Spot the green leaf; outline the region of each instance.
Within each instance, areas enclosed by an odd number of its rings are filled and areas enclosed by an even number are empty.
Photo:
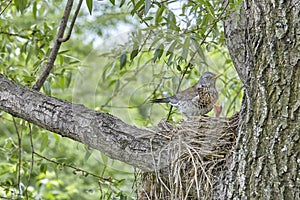
[[[188,54],[189,50],[190,42],[190,37],[187,37],[184,42],[181,56],[182,59],[187,59]]]
[[[69,87],[72,79],[72,72],[68,72],[67,77],[67,79],[66,86]]]
[[[107,166],[108,162],[108,158],[105,154],[101,153],[101,155],[102,161],[104,166]]]
[[[143,18],[143,21],[148,21],[153,19],[153,17],[149,16],[150,17]]]
[[[162,14],[165,9],[165,8],[166,7],[162,6],[157,10],[155,18],[155,24],[158,25],[162,20]]]
[[[199,8],[200,7],[204,4],[199,3],[197,4],[192,6],[192,7],[189,12],[189,15],[193,13],[193,12],[197,12],[197,11]]]
[[[80,62],[81,61],[76,60],[74,61],[69,62],[69,65],[76,64]]]
[[[43,163],[42,163],[40,167],[40,172],[46,174],[47,170],[47,164]]]
[[[32,53],[32,48],[29,48],[29,52],[28,53],[25,61],[26,65],[27,65],[31,57]]]
[[[151,0],[145,0],[144,14],[146,16],[151,6]]]
[[[33,4],[32,12],[33,14],[34,19],[36,19],[37,13],[37,4],[36,0]]]
[[[12,51],[11,46],[8,44],[5,46],[8,53],[11,53]]]
[[[54,137],[56,142],[60,142],[61,138],[60,135],[56,134],[53,134]]]
[[[176,18],[173,12],[169,12],[169,13],[166,19],[167,23],[167,25],[168,29],[175,30],[175,31],[179,31],[180,29],[176,24]]]
[[[132,15],[137,14],[137,11],[139,11],[143,5],[144,1],[145,0],[141,0],[139,1],[135,4],[134,5],[133,10],[131,12]]]
[[[164,46],[162,43],[155,51],[153,61],[155,63],[157,59],[160,59],[164,51]]]
[[[206,10],[210,11],[208,12],[213,18],[215,16],[214,9],[214,8],[211,3],[207,0],[200,0],[206,7],[207,9]]]
[[[169,66],[172,61],[174,56],[174,53],[170,53],[170,55],[167,62],[167,66],[168,64]]]
[[[22,13],[22,15],[25,9],[27,4],[27,0],[14,0],[15,5],[18,11]]]
[[[114,73],[116,66],[116,61],[111,62],[113,63],[108,63],[104,68],[104,72],[102,74],[102,78],[104,82],[107,78],[108,78]]]
[[[108,86],[110,87],[116,83],[116,79],[110,81]]]
[[[90,15],[92,14],[93,0],[86,0],[86,2]]]
[[[130,59],[131,61],[137,56],[139,51],[138,48],[134,48],[132,52],[131,51]]]
[[[41,150],[40,151],[42,152],[48,148],[49,142],[48,134],[46,133],[42,133],[41,136],[41,141],[42,139],[41,143],[41,147],[40,145]]]
[[[122,7],[124,5],[125,1],[126,0],[121,0],[119,8],[120,7]]]
[[[43,85],[43,89],[46,94],[50,96],[51,94],[51,89],[50,82],[46,80],[44,84]]]
[[[120,58],[120,69],[121,69],[126,65],[127,59],[127,54],[125,53],[123,53]]]
[[[192,38],[192,42],[193,46],[196,48],[196,51],[200,57],[201,58],[202,58],[205,62],[206,58],[203,51],[201,47],[196,39]]]
[[[50,28],[49,25],[46,23],[48,22],[44,22],[43,24],[45,32],[46,31],[50,31],[51,30],[51,26]]]
[[[206,15],[202,18],[204,19],[199,20],[199,24],[201,24],[200,28],[201,27],[207,27],[209,23],[210,20],[212,20],[210,15]]]
[[[115,85],[114,90],[117,91],[118,91],[118,90],[120,87],[120,80],[118,78],[115,83]]]
[[[115,0],[110,0],[110,1],[114,6],[115,4]]]
[[[161,34],[157,34],[153,40],[154,41],[150,44],[149,48],[149,52],[153,47],[154,46],[161,40],[164,39],[162,35]]]
[[[36,80],[35,77],[31,76],[24,75],[23,77],[23,81],[26,83],[31,83],[35,81]]]
[[[166,55],[168,55],[175,52],[174,51],[174,50],[177,44],[177,40],[174,40],[171,44],[168,50],[167,51]]]
[[[67,50],[59,51],[58,55],[59,54],[64,54],[70,51],[68,48]]]
[[[86,163],[92,154],[93,150],[86,149],[86,150],[83,163],[86,164]]]
[[[60,65],[63,66],[64,62],[64,56],[60,55],[58,56]]]

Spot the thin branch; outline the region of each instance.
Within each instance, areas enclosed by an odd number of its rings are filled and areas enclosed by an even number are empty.
[[[21,135],[18,129],[18,127],[16,123],[14,116],[13,118],[13,123],[17,134],[18,140],[18,163],[17,174],[18,172],[17,179],[17,186],[19,189],[19,196],[21,193],[20,183],[21,169],[22,156],[21,147],[22,149],[21,145],[22,145]]]
[[[35,90],[39,91],[47,78],[49,76],[50,72],[52,69],[55,61],[62,42],[58,41],[63,37],[67,24],[73,4],[73,0],[68,0],[67,4],[66,5],[65,10],[60,26],[54,46],[51,52],[49,57],[49,61],[46,64],[45,70],[44,70],[42,74],[34,85],[33,88]]]
[[[241,86],[236,94],[230,103],[227,110],[226,115],[227,117],[233,105],[236,104],[236,101],[239,95],[244,87],[245,86]]]
[[[0,31],[0,34],[4,34],[10,36],[20,37],[25,39],[29,39],[29,37],[28,36],[15,33],[6,32],[4,31]]]
[[[54,160],[48,158],[36,152],[34,152],[34,154],[41,158],[46,160],[57,165],[64,166],[68,167],[75,170],[75,172],[81,172],[83,176],[87,176],[90,175],[94,177],[99,179],[100,180],[104,183],[105,181],[113,183],[112,182],[114,181],[110,178],[106,178],[99,176],[95,174],[82,169],[77,167],[75,167],[69,164],[58,162]]]
[[[32,130],[30,122],[29,125],[29,134],[30,138],[31,154],[31,164],[28,177],[28,181],[25,189],[26,198],[29,199],[28,196],[28,188],[30,184],[31,177],[32,171],[33,173],[34,159],[34,148],[33,143]]]
[[[57,39],[61,42],[65,42],[70,39],[70,38],[75,22],[81,7],[83,0],[80,0],[77,7],[71,22],[67,36],[64,38],[59,38]]]
[[[12,2],[12,0],[10,0],[4,9],[1,11],[0,16],[1,16]]]
[[[0,199],[5,199],[12,200],[12,198],[8,197],[0,196]]]

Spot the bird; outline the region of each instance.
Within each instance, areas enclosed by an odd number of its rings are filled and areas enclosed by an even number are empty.
[[[151,103],[168,103],[173,106],[177,108],[180,112],[186,116],[186,117],[203,116],[212,110],[214,106],[218,99],[218,94],[217,90],[215,86],[216,80],[220,75],[210,72],[205,72],[200,78],[196,84],[191,87],[179,92],[172,96],[164,98],[156,99],[151,100]]]

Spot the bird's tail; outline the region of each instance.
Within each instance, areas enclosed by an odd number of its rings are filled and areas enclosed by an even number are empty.
[[[150,100],[150,103],[169,103],[170,101],[170,99],[168,98],[163,98],[159,99],[156,99]]]

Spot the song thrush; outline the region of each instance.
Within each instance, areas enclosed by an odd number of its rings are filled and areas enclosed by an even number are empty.
[[[215,87],[216,79],[221,75],[217,75],[211,72],[205,72],[200,78],[197,84],[178,93],[170,97],[158,99],[151,100],[152,103],[168,103],[176,108],[187,117],[194,116],[204,115],[213,109],[213,107],[216,102],[218,98],[218,94]]]

